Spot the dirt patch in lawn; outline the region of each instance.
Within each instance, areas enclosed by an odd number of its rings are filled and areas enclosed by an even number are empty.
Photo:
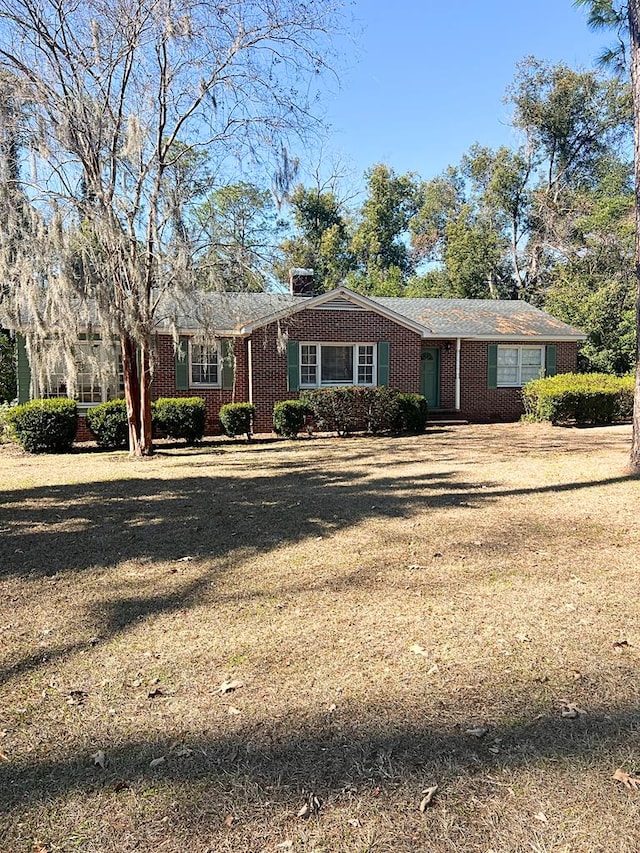
[[[532,425],[434,427],[421,437],[211,444],[195,449],[164,447],[152,461],[132,462],[123,454],[80,452],[58,457],[31,457],[5,446],[0,455],[0,852],[11,851],[415,851],[637,851],[640,847],[640,793],[611,778],[616,769],[640,770],[640,624],[638,597],[640,481],[626,473],[630,428],[579,430]],[[439,785],[429,804],[422,792]]]

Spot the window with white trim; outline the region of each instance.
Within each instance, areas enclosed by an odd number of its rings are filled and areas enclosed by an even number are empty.
[[[372,343],[356,344],[334,343],[300,343],[300,387],[307,388],[344,385],[376,385],[376,355],[377,345]]]
[[[98,337],[93,339],[78,341],[74,346],[75,368],[75,392],[73,396],[81,406],[85,407],[124,397],[124,381],[120,354],[112,347],[105,346]],[[42,396],[49,398],[66,397],[73,392],[73,381],[64,364],[58,363],[48,375],[45,387],[42,391]]]
[[[498,345],[497,350],[497,387],[521,387],[530,381],[544,376],[545,366],[545,346],[506,346]]]
[[[190,341],[189,348],[189,372],[191,386],[197,386],[220,387],[221,383],[220,354],[218,345],[213,345],[197,344]]]

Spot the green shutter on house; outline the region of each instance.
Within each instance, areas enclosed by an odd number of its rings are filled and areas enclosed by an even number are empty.
[[[234,384],[234,374],[235,352],[233,339],[223,339],[221,342],[222,366],[222,390],[233,390]]]
[[[386,341],[379,341],[377,344],[377,382],[378,386],[389,386],[389,372],[390,344]]]
[[[497,366],[498,356],[497,358],[498,348],[497,344],[488,344],[488,389],[497,389]]]
[[[287,387],[289,391],[299,391],[299,345],[297,341],[287,340]]]
[[[546,369],[545,376],[555,376],[556,374],[557,345],[547,345],[546,350]]]
[[[177,390],[188,390],[189,386],[189,375],[188,338],[181,336],[178,343],[175,354],[175,382]]]
[[[25,339],[22,334],[16,334],[16,345],[17,361],[16,370],[17,380],[18,402],[21,404],[29,401],[31,390],[31,374]]]

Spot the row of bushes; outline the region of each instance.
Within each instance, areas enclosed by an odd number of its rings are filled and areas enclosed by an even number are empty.
[[[32,401],[9,409],[4,416],[7,427],[22,447],[29,452],[64,452],[70,449],[76,434],[78,414],[76,401],[66,398],[58,398]],[[205,401],[201,398],[162,398],[152,403],[152,417],[154,429],[166,436],[192,443],[199,441],[204,434],[206,410]],[[125,401],[115,400],[98,405],[87,411],[86,421],[99,446],[105,448],[125,448],[128,443],[128,424]]]
[[[315,429],[347,435],[357,430],[365,430],[373,434],[385,431],[400,432],[422,432],[426,426],[427,410],[425,398],[416,394],[403,394],[385,387],[364,388],[354,387],[342,387],[305,392],[300,399],[275,403],[273,415],[274,431],[283,437],[294,437],[304,430],[311,432]],[[63,452],[69,450],[76,434],[78,415],[76,401],[65,398],[34,401],[9,409],[4,417],[9,430],[24,449],[30,452]],[[202,439],[205,428],[206,406],[202,397],[187,398],[162,398],[152,403],[153,428],[161,435],[193,444]],[[126,448],[128,441],[128,425],[125,401],[115,400],[95,406],[86,412],[86,422],[100,448]],[[256,407],[248,403],[235,403],[223,406],[220,411],[220,420],[225,434],[234,437],[240,435],[251,436]]]
[[[305,429],[312,431],[314,427],[320,431],[335,432],[339,435],[348,435],[355,431],[366,431],[373,434],[387,431],[416,433],[424,431],[427,420],[427,407],[425,397],[417,394],[402,394],[393,389],[385,387],[365,387],[348,386],[302,392],[299,399],[275,403],[273,416],[274,432],[285,437],[294,437]]]
[[[524,419],[537,422],[546,421],[553,423],[575,422],[581,424],[604,424],[630,419],[633,411],[634,380],[632,376],[618,377],[607,374],[576,374],[567,373],[529,382],[523,389],[523,397],[525,412]]]

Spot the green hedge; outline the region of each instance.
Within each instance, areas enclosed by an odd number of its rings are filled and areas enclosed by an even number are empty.
[[[106,402],[89,409],[86,414],[87,425],[95,437],[99,447],[120,449],[128,447],[129,431],[126,405],[125,401],[120,399]]]
[[[219,416],[224,431],[227,436],[234,437],[243,434],[249,439],[251,438],[253,420],[255,416],[255,405],[248,403],[231,403],[221,407]]]
[[[340,435],[348,435],[355,431],[366,431],[374,434],[385,431],[407,431],[416,432],[424,430],[427,412],[424,397],[416,394],[400,394],[397,390],[382,386],[375,387],[345,386],[302,392],[300,399],[310,412],[317,428],[321,431],[336,432]]]
[[[397,409],[396,419],[394,424],[395,430],[399,432],[418,433],[424,432],[427,423],[428,415],[428,410],[426,398],[422,395],[413,393],[407,393],[403,394],[399,394],[396,401]]]
[[[273,414],[273,423],[275,433],[286,438],[294,438],[305,428],[308,411],[308,408],[304,401],[295,399],[278,402],[274,405]]]
[[[75,437],[78,417],[76,401],[68,398],[55,398],[53,399],[37,399],[21,405],[13,407],[6,413],[5,419],[14,437],[26,451],[34,453],[42,452],[49,453],[65,452],[70,450]]]
[[[152,416],[154,427],[167,437],[185,440],[187,444],[193,444],[201,440],[204,434],[206,417],[206,408],[205,399],[198,397],[185,397],[183,398],[160,398],[152,404]]]
[[[525,411],[525,419],[538,422],[547,421],[552,423],[575,422],[581,424],[604,424],[625,420],[631,417],[633,409],[634,377],[618,377],[606,374],[575,374],[565,373],[543,379],[535,380],[525,385],[522,392]]]

